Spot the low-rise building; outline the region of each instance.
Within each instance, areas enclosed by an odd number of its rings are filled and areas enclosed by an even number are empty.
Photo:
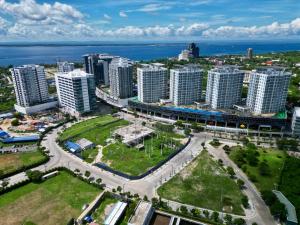
[[[300,107],[295,107],[294,110],[292,121],[292,127],[291,125],[293,135],[296,136],[300,137]]]
[[[82,150],[91,149],[89,148],[94,148],[95,146],[95,144],[87,139],[86,138],[82,138],[77,141],[76,142],[80,147]]]

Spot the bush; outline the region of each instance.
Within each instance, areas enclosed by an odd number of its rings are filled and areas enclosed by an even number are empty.
[[[255,182],[257,182],[257,178],[254,174],[248,173],[248,178],[249,176],[250,181]]]
[[[165,124],[157,122],[155,125],[156,128],[161,131],[166,132],[172,132],[174,128],[174,125]]]
[[[188,210],[186,206],[180,206],[180,210],[183,214],[187,214],[188,212]]]
[[[264,176],[268,176],[272,173],[271,172],[269,165],[265,162],[264,161],[260,163],[259,166],[259,171],[260,175]]]
[[[91,175],[90,171],[85,171],[85,176],[88,177]]]
[[[240,218],[237,218],[233,220],[233,224],[236,225],[246,225],[246,223],[244,219]]]
[[[41,174],[43,173],[37,170],[33,170],[35,171],[28,170],[27,172],[26,170],[26,174],[30,181],[33,181],[31,182],[37,183],[41,182],[43,174]]]
[[[241,190],[244,186],[245,182],[243,180],[239,179],[237,180],[237,184]]]
[[[18,126],[19,124],[19,119],[16,118],[12,120],[11,123],[12,126]]]
[[[228,167],[227,170],[228,175],[229,174],[231,178],[234,178],[235,174],[235,173],[232,167]]]
[[[241,199],[243,207],[245,208],[249,208],[249,201],[247,196],[245,195],[243,195],[242,199]]]
[[[187,128],[184,130],[184,134],[187,136],[190,135],[191,131],[191,129]]]

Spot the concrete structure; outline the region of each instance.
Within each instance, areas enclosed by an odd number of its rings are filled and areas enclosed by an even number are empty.
[[[87,139],[86,138],[82,138],[77,141],[76,142],[80,147],[82,150],[91,149],[89,148],[94,148],[95,146],[95,144]]]
[[[103,85],[109,85],[109,66],[112,60],[113,59],[117,57],[106,54],[89,54],[83,56],[84,60],[84,65],[86,73],[94,74],[95,80],[95,84],[96,86]]]
[[[281,203],[284,204],[286,209],[287,213],[286,225],[298,225],[298,222],[296,210],[293,204],[279,191],[273,190],[273,192]]]
[[[113,59],[109,67],[110,85],[110,91],[111,95],[117,98],[124,99],[129,98],[133,96],[133,62],[127,59],[123,58],[115,58],[117,59]]]
[[[239,103],[241,100],[242,88],[244,76],[244,72],[233,66],[223,66],[219,67],[216,67],[208,72],[207,86],[206,91],[206,102],[214,109],[220,109],[231,108],[235,104]]]
[[[248,59],[252,59],[253,57],[253,49],[252,48],[248,48],[247,51],[247,57]]]
[[[154,212],[154,208],[153,208],[151,203],[143,201],[140,201],[135,210],[135,211],[129,220],[128,225],[148,225]]]
[[[202,90],[202,84],[203,70],[199,66],[191,64],[173,69],[170,70],[170,98],[172,102],[176,105],[185,105],[192,104],[196,101],[201,100]]]
[[[291,126],[292,130],[292,134],[296,136],[300,137],[300,107],[296,107],[295,106],[292,120],[292,124]]]
[[[37,105],[43,104],[48,102],[49,100],[48,88],[45,73],[43,66],[35,65],[22,65],[24,66],[15,67],[10,70],[13,80],[16,97],[17,103],[16,110],[23,108],[30,107]],[[52,107],[52,103],[48,105],[46,105],[39,107],[46,110],[47,107]],[[38,107],[33,111],[38,110]],[[22,110],[25,111],[27,110]]]
[[[62,110],[75,116],[79,116],[80,114],[92,111],[95,107],[96,102],[95,91],[94,74],[88,74],[78,69],[68,73],[56,73],[55,76],[58,97],[59,99],[59,105],[64,109]]]
[[[66,62],[68,61],[65,61],[61,62],[57,62],[57,68],[58,72],[63,73],[70,72],[74,70],[75,69],[74,64],[75,63]]]
[[[155,131],[147,127],[143,126],[139,124],[133,124],[128,126],[120,128],[115,131],[114,132],[114,136],[123,138],[122,139],[122,142],[127,145],[135,145],[139,143],[144,138],[151,135]]]
[[[96,96],[101,99],[107,103],[116,107],[121,108],[126,107],[128,104],[128,99],[121,99],[113,96],[108,92],[102,89],[97,87],[96,90]]]
[[[49,101],[45,103],[39,104],[32,106],[30,106],[26,107],[15,104],[14,106],[15,110],[23,114],[29,114],[27,115],[34,114],[44,111],[54,108],[58,106],[58,101],[55,99],[49,99]]]
[[[117,223],[125,211],[126,207],[127,207],[127,203],[123,202],[121,202],[119,201],[115,206],[112,211],[104,222],[104,225],[113,225],[117,224]]]
[[[192,52],[189,50],[182,50],[182,51],[178,56],[178,60],[181,61],[189,61],[190,58],[193,57]]]
[[[159,102],[160,99],[164,99],[167,98],[168,80],[168,72],[167,68],[160,66],[162,65],[152,64],[142,64],[142,67],[138,68],[137,69],[137,77],[138,93],[138,97],[139,101],[147,103],[150,103]]]
[[[252,73],[252,71],[248,70],[244,70],[244,78],[243,83],[245,84],[249,84],[251,75]]]
[[[276,113],[285,109],[286,100],[287,96],[289,83],[291,76],[291,72],[286,72],[284,68],[274,67],[265,67],[263,68],[258,68],[257,70],[253,70],[251,76],[248,91],[247,101],[247,105],[254,114]]]

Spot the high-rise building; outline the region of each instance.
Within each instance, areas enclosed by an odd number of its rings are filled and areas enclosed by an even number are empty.
[[[197,47],[195,43],[190,43],[192,44],[189,44],[188,50],[190,50],[194,58],[199,58],[200,53],[199,52],[199,47]]]
[[[67,112],[73,115],[79,115],[83,113],[92,111],[95,107],[96,102],[95,89],[94,74],[89,74],[83,71],[77,69],[67,73],[56,73],[55,76],[58,97],[59,99],[59,105]]]
[[[167,68],[163,67],[162,65],[156,64],[144,64],[139,68],[137,68],[137,77],[138,93],[138,97],[139,101],[147,103],[152,103],[157,102],[161,99],[163,99],[167,98],[168,80],[168,72]]]
[[[10,70],[12,75],[17,103],[18,106],[27,107],[47,102],[49,99],[48,88],[44,68],[43,66],[35,65],[26,65],[22,66],[16,67]]]
[[[207,86],[206,91],[206,102],[214,109],[220,109],[231,108],[235,104],[239,103],[241,100],[242,88],[244,76],[244,72],[240,70],[234,66],[222,66],[220,67],[216,67],[208,72]]]
[[[109,68],[110,84],[110,89],[111,95],[117,98],[123,99],[133,97],[133,64],[130,60],[123,58],[116,58],[111,61]]]
[[[253,57],[253,49],[252,48],[248,48],[247,51],[247,57],[248,59],[252,59]]]
[[[188,60],[193,57],[192,52],[189,50],[182,50],[182,51],[178,56],[178,60],[180,61],[184,61],[182,60],[186,61],[190,61]]]
[[[292,120],[292,124],[291,126],[293,135],[300,137],[300,107],[296,107],[295,106],[293,115]]]
[[[196,101],[201,100],[202,89],[202,85],[203,71],[199,66],[195,65],[187,65],[176,68],[170,70],[170,100],[176,105],[185,105],[192,104]]]
[[[70,62],[65,61],[63,62],[57,62],[57,66],[58,72],[64,73],[65,72],[70,72],[74,70],[74,63],[70,63]]]
[[[247,107],[249,107],[250,111],[256,114],[275,113],[285,109],[285,105],[288,91],[289,82],[291,77],[291,73],[284,70],[284,68],[274,67],[266,67],[264,68],[260,68],[253,70],[251,75],[250,80],[248,91],[247,102]]]
[[[109,85],[109,65],[113,59],[117,57],[106,54],[89,54],[83,56],[84,60],[84,67],[86,72],[92,74],[94,74],[95,78],[95,82],[96,86],[103,84],[105,85]]]

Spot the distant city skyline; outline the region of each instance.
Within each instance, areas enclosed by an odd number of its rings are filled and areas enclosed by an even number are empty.
[[[144,40],[177,41],[200,40],[221,40],[266,39],[296,39],[300,37],[300,5],[298,0],[239,1],[229,0],[196,0],[192,1],[166,0],[135,0],[105,1],[79,0],[75,1],[65,0],[54,1],[46,0],[22,0],[18,1],[6,0],[0,0],[0,38],[1,42],[10,41],[84,41],[88,40],[99,41],[117,41]]]

